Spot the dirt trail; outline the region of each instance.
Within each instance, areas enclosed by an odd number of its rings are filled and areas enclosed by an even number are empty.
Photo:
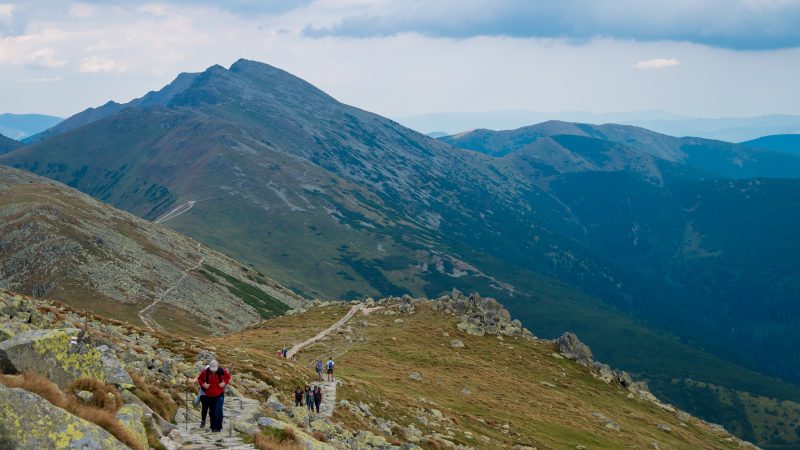
[[[169,293],[177,287],[188,277],[190,272],[202,266],[205,260],[205,256],[201,252],[201,256],[197,264],[188,269],[184,270],[181,278],[174,283],[160,294],[156,298],[153,302],[139,311],[138,315],[140,319],[150,330],[163,329],[151,316],[154,309]],[[201,250],[201,244],[198,243],[197,249],[199,253]]]
[[[154,223],[161,223],[168,220],[176,217],[190,210],[198,201],[189,201],[174,208],[165,214],[155,220]]]
[[[303,348],[325,337],[332,332],[338,329],[348,321],[360,310],[365,306],[359,303],[360,304],[353,305],[345,316],[325,330],[319,333],[315,336],[295,345],[290,349],[289,349],[286,357],[290,359]]]

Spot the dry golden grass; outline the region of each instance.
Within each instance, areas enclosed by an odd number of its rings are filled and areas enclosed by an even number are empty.
[[[79,391],[87,391],[92,392],[93,396],[91,404],[93,407],[113,413],[116,413],[123,404],[122,398],[118,390],[112,385],[106,384],[96,379],[87,377],[83,377],[72,381],[66,388],[66,392],[73,395]]]
[[[146,404],[163,418],[168,421],[172,421],[177,410],[178,406],[170,393],[166,392],[157,386],[148,382],[140,375],[134,372],[129,372],[136,388],[136,395]]]
[[[519,444],[540,448],[574,448],[578,445],[600,449],[647,448],[655,441],[663,448],[735,448],[736,444],[693,420],[685,426],[672,414],[649,402],[627,398],[628,391],[615,384],[608,385],[590,375],[590,370],[571,361],[553,357],[553,345],[549,342],[509,338],[467,336],[456,329],[456,318],[419,304],[415,315],[402,315],[404,323],[393,323],[398,316],[387,316],[378,311],[366,317],[358,315],[348,324],[364,342],[346,340],[338,333],[305,349],[291,362],[277,360],[273,353],[290,337],[288,345],[310,336],[333,323],[347,311],[347,306],[320,308],[298,315],[269,320],[263,324],[233,335],[209,339],[223,357],[230,358],[234,353],[228,349],[231,342],[242,342],[243,352],[253,362],[247,367],[249,371],[269,372],[277,390],[287,401],[295,385],[315,379],[312,362],[318,357],[336,356],[338,377],[345,381],[337,391],[338,399],[368,403],[375,415],[407,426],[412,423],[426,435],[443,432],[446,426],[473,433],[474,439],[458,431],[449,441],[481,449],[491,449]],[[333,419],[352,429],[369,429],[365,419],[342,408],[337,408]],[[438,409],[452,425],[431,420],[428,426],[415,421],[421,411],[431,419],[431,409]],[[621,431],[607,429],[604,422],[593,416],[597,411],[620,425]],[[452,339],[461,339],[467,347],[456,350],[449,347]],[[418,382],[408,378],[412,371],[420,372],[424,379]],[[661,423],[669,425],[673,432],[665,433],[655,427]],[[439,448],[443,443],[430,440],[423,448]],[[399,429],[388,440],[404,438]],[[300,325],[308,331],[302,337],[296,331]],[[370,325],[361,327],[360,320],[366,320]],[[469,388],[469,394],[462,393],[463,388]]]
[[[41,396],[55,406],[66,410],[76,416],[93,423],[106,430],[122,442],[135,450],[145,450],[136,439],[116,418],[114,413],[96,406],[83,404],[80,400],[72,396],[67,396],[51,381],[38,375],[27,373],[20,376],[0,375],[0,382],[8,387],[20,388]],[[82,386],[96,386],[101,385],[105,388],[102,382],[95,383],[84,380],[78,383]]]
[[[292,429],[275,430],[271,428],[267,428],[253,435],[253,445],[260,450],[301,450],[297,437]]]

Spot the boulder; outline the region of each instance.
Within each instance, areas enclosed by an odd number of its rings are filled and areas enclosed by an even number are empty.
[[[72,345],[69,340],[80,333],[78,329],[70,328],[66,329],[34,330],[17,334],[13,338],[0,343],[0,370],[6,373],[32,372],[47,377],[62,388],[74,379],[82,377],[91,377],[107,383],[113,383],[127,389],[133,386],[133,382],[111,349],[106,346],[93,347],[81,344]]]
[[[141,444],[143,448],[147,448],[148,446],[147,436],[143,421],[144,415],[144,411],[142,407],[136,404],[126,404],[119,409],[116,416],[117,419],[130,434],[135,437],[137,441]]]
[[[350,448],[354,450],[370,450],[374,448],[381,448],[388,447],[388,443],[384,437],[375,435],[368,431],[361,431],[350,439]]]
[[[94,398],[94,396],[93,392],[82,390],[78,390],[80,391],[75,392],[75,396],[83,402],[83,403],[87,403],[87,404],[92,402]]]
[[[328,438],[335,432],[335,429],[328,420],[324,419],[316,419],[318,420],[311,421],[309,425],[311,432],[320,432]]]
[[[589,366],[593,364],[593,356],[589,347],[580,341],[574,333],[570,332],[566,332],[557,340],[558,349],[560,353],[569,359],[575,360],[582,365]]]
[[[306,423],[308,418],[310,414],[310,410],[306,407],[295,407],[293,410],[292,419],[297,425],[301,425]]]
[[[123,450],[128,448],[107,431],[97,425],[75,416],[62,409],[57,407],[38,395],[21,389],[9,388],[0,385],[0,424],[4,424],[7,439],[15,444],[12,448],[31,449],[78,449],[93,450],[118,449]]]
[[[409,378],[415,381],[422,381],[423,378],[421,374],[420,373],[415,371],[416,372],[412,372],[409,376]]]

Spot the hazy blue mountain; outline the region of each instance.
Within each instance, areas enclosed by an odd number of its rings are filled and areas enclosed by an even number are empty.
[[[23,144],[20,142],[9,138],[0,134],[0,154],[6,153],[22,146]]]
[[[775,135],[765,136],[752,140],[743,142],[740,144],[748,147],[764,149],[773,151],[797,154],[800,154],[800,134],[784,134],[780,135]]]
[[[505,110],[501,111],[466,113],[435,113],[395,118],[401,124],[424,133],[438,131],[453,134],[481,128],[496,130],[514,129],[534,123],[556,120],[594,124],[598,125],[612,123],[639,126],[654,131],[674,136],[694,136],[731,142],[738,142],[772,134],[800,133],[800,115],[774,115],[738,118],[702,118],[683,116],[655,111],[647,111],[620,113],[595,113],[576,111],[556,112],[541,112],[522,110]]]
[[[17,114],[5,113],[0,115],[0,133],[15,140],[20,140],[42,131],[53,126],[62,120],[62,118],[53,116],[37,114]]]

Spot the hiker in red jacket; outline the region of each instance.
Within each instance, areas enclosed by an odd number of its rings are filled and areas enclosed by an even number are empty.
[[[229,384],[231,376],[228,371],[219,366],[218,361],[212,360],[207,368],[202,371],[197,378],[198,383],[205,393],[206,400],[208,403],[211,427],[210,425],[211,432],[219,432],[222,430],[224,397],[225,387]]]

